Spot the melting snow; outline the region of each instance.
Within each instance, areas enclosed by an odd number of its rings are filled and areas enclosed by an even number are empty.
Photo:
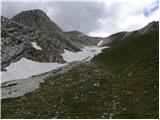
[[[38,46],[36,42],[31,42],[33,47],[38,50],[42,50],[43,49],[39,46]]]
[[[2,82],[3,82],[19,79],[27,78],[31,76],[39,74],[50,71],[51,70],[56,69],[62,66],[66,65],[67,64],[53,63],[43,63],[37,62],[24,58],[23,58],[18,61],[19,62],[12,63],[7,67],[6,68],[7,71],[5,72],[1,72],[1,74]]]

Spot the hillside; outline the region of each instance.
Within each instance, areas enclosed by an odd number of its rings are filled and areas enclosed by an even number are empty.
[[[107,45],[111,45],[111,46],[116,44],[122,40],[123,40],[130,37],[130,38],[143,34],[148,32],[153,31],[156,29],[158,30],[159,26],[159,22],[158,21],[154,21],[152,22],[151,22],[144,27],[140,29],[133,31],[128,32],[126,31],[119,32],[111,35],[105,38],[103,38],[103,42],[104,40],[103,45],[103,46]]]
[[[159,47],[158,45],[159,41],[159,31],[157,27],[151,27],[152,30],[149,30],[142,34],[137,34],[131,37],[127,37],[110,48],[105,50],[100,54],[94,57],[91,61],[87,62],[83,61],[75,64],[69,69],[64,70],[64,72],[60,71],[52,71],[53,74],[49,74],[48,78],[45,78],[45,82],[41,83],[40,88],[32,92],[28,93],[23,96],[18,97],[14,98],[2,99],[2,118],[82,118],[124,118],[122,119],[129,118],[127,119],[137,118],[141,119],[144,118],[149,119],[158,118],[159,112],[159,99],[158,95],[159,85],[158,71],[159,59],[158,51]]]
[[[92,60],[97,63],[101,66],[107,66],[106,70],[108,69],[114,73],[116,77],[112,79],[113,84],[117,86],[117,85],[120,86],[120,90],[115,90],[115,92],[121,92],[123,96],[119,97],[121,98],[123,104],[127,106],[127,112],[122,113],[118,113],[118,114],[114,116],[117,118],[158,118],[159,108],[158,109],[159,99],[158,95],[159,93],[159,79],[158,75],[159,71],[159,51],[158,53],[159,47],[158,48],[159,40],[159,30],[155,29],[151,31],[139,36],[135,36],[131,38],[127,39],[127,38],[122,42],[121,42],[117,45],[107,50],[103,51],[103,53],[97,56]],[[124,93],[122,92],[124,89]]]
[[[70,31],[68,32],[64,32],[65,36],[69,39],[67,40],[70,41],[73,45],[79,47],[77,48],[82,48],[84,46],[90,46],[93,45],[91,46],[95,45],[94,46],[98,44],[96,43],[99,43],[103,38],[98,37],[94,37],[88,36],[85,34],[78,31]]]

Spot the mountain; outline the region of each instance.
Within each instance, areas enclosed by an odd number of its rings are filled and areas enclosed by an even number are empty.
[[[73,45],[76,50],[79,50],[75,48],[80,44],[81,48],[85,45],[87,46],[94,45],[98,45],[96,44],[100,41],[100,37],[99,39],[85,35],[85,34],[78,31],[62,32],[64,31],[60,28],[53,22],[50,19],[42,10],[37,9],[35,10],[24,11],[16,15],[12,18],[12,20],[27,26],[32,27],[38,30],[43,30],[49,32],[53,32],[57,35],[59,35],[64,39],[63,41],[69,46],[68,49],[72,46],[73,48]],[[77,45],[74,45],[75,44]]]
[[[97,55],[90,61],[73,62],[62,68],[55,70],[23,80],[24,81],[23,88],[28,85],[27,81],[33,82],[33,80],[38,81],[44,80],[37,89],[26,94],[15,98],[2,99],[1,105],[2,107],[2,118],[66,118],[71,119],[96,118],[104,118],[139,119],[159,119],[159,50],[159,22],[152,22],[142,29],[131,32],[120,32],[103,39],[103,45],[111,45],[110,49],[104,49],[101,54]],[[66,39],[74,46],[80,48],[84,44],[97,44],[84,41],[82,40],[85,39],[92,40],[82,33],[75,31],[63,32]],[[14,91],[11,91],[7,94],[16,94],[19,87],[19,82],[13,81],[2,86],[2,92],[14,88]],[[101,39],[103,38],[95,38],[95,42]],[[44,47],[39,43],[40,47]],[[1,33],[5,35],[5,32]]]
[[[1,22],[2,34],[2,70],[6,70],[3,68],[7,66],[12,62],[17,62],[20,58],[25,57],[32,60],[42,62],[56,62],[63,63],[65,62],[62,57],[61,55],[64,51],[66,49],[74,52],[79,51],[85,46],[93,46],[97,45],[100,41],[103,41],[102,46],[110,45],[111,46],[126,38],[127,36],[127,38],[141,34],[143,34],[156,28],[159,26],[158,22],[152,22],[142,29],[130,32],[121,32],[117,33],[105,38],[96,37],[92,37],[88,36],[83,33],[76,31],[65,32],[48,17],[42,10],[36,9],[34,10],[24,11],[16,15],[11,19],[2,16],[1,18],[2,24]],[[33,46],[32,42],[42,48],[39,50],[34,47]]]
[[[63,50],[66,49],[73,51],[80,50],[74,46],[67,40],[66,39],[63,33],[63,30],[57,26],[54,22],[52,22],[48,16],[41,10],[35,9],[37,10],[34,10],[24,11],[14,16],[11,20],[15,21],[24,25],[28,27],[30,27],[37,31],[39,37],[36,42],[42,47],[44,51],[43,52],[45,53],[39,52],[41,51],[36,52],[35,49],[31,51],[29,56],[30,58],[34,56],[35,56],[36,59],[33,60],[39,59],[37,60],[39,61],[44,58],[46,59],[42,61],[49,62],[63,62],[63,59],[60,54],[63,53]],[[43,57],[38,58],[36,57],[41,56]],[[49,53],[51,54],[48,54]]]
[[[36,9],[34,10],[24,11],[16,15],[11,19],[1,16],[1,21],[2,21],[1,25],[2,31],[2,70],[6,70],[5,69],[4,67],[8,66],[11,62],[15,62],[19,60],[20,58],[25,57],[32,60],[42,62],[56,62],[63,63],[65,62],[62,57],[61,55],[64,51],[66,49],[74,52],[79,51],[85,46],[92,46],[97,44],[101,39],[102,38],[96,38],[87,36],[82,33],[77,31],[65,32],[48,17],[42,10]],[[36,49],[33,44],[34,44],[40,47],[42,49]]]
[[[35,30],[34,28],[26,26],[22,24],[16,22],[4,17],[1,17],[2,42],[2,69],[4,69],[4,67],[8,65],[12,62],[15,62],[19,60],[20,58],[25,57],[36,61],[47,62],[51,62],[55,61],[60,62],[64,62],[63,58],[59,55],[63,52],[63,49],[67,48],[67,46],[63,41],[64,38],[59,35],[49,32],[39,30]],[[35,48],[32,44],[32,42],[33,42],[39,45],[42,49],[43,50],[39,50]],[[59,40],[56,39],[61,39]]]
[[[19,13],[12,18],[11,20],[15,21],[24,25],[35,28],[39,30],[40,29],[47,31],[50,31],[59,33],[63,33],[63,30],[60,28],[53,22],[52,21],[42,10],[36,9],[34,10],[24,11],[20,13]]]

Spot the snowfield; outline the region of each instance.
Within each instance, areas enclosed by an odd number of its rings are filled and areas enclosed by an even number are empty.
[[[14,63],[12,63],[4,69],[8,70],[4,72],[1,72],[1,83],[14,80],[23,79],[31,77],[31,76],[40,74],[51,71],[52,70],[56,69],[65,65],[67,65],[67,63],[71,63],[70,62],[83,60],[87,61],[91,60],[94,56],[102,52],[102,49],[107,48],[109,47],[98,47],[98,43],[97,46],[84,47],[81,52],[73,52],[66,50],[65,49],[63,55],[62,53],[63,59],[67,62],[66,64],[54,63],[43,63],[37,62],[24,58],[22,58],[18,61]],[[36,43],[32,42],[34,48],[35,47],[37,49],[41,50],[41,49]],[[100,42],[102,43],[101,40]]]
[[[43,63],[37,62],[24,58],[23,58],[18,61],[14,63],[12,63],[7,67],[6,68],[7,71],[5,72],[1,72],[2,83],[5,82],[13,80],[28,78],[28,77],[39,74],[50,71],[51,70],[53,70],[63,66],[67,64],[53,63]]]

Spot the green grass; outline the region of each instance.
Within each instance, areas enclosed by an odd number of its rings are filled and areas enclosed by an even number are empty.
[[[107,50],[107,49],[101,54],[95,57],[93,60],[101,66],[107,66],[110,71],[115,74],[116,77],[112,80],[114,81],[123,88],[127,90],[125,91],[130,91],[132,94],[120,98],[122,103],[127,106],[128,109],[126,113],[122,114],[123,113],[117,113],[114,118],[158,118],[159,108],[158,109],[159,103],[158,104],[159,98],[159,92],[158,94],[159,86],[159,82],[158,73],[159,75],[158,67],[159,63],[158,42],[159,38],[158,37],[158,31],[154,31],[140,36],[136,36],[129,39],[127,39],[115,46]],[[139,101],[135,101],[138,97]]]
[[[41,84],[40,89],[38,89],[21,97],[14,98],[10,99],[6,99],[2,100],[2,118],[70,118],[137,118],[158,118],[159,110],[158,104],[159,99],[158,92],[159,85],[158,74],[158,63],[159,65],[158,56],[158,31],[154,31],[140,36],[135,37],[131,39],[127,39],[117,44],[111,48],[105,50],[100,54],[94,58],[91,62],[82,63],[76,66],[72,69],[67,72],[66,73],[48,77],[45,82]]]

